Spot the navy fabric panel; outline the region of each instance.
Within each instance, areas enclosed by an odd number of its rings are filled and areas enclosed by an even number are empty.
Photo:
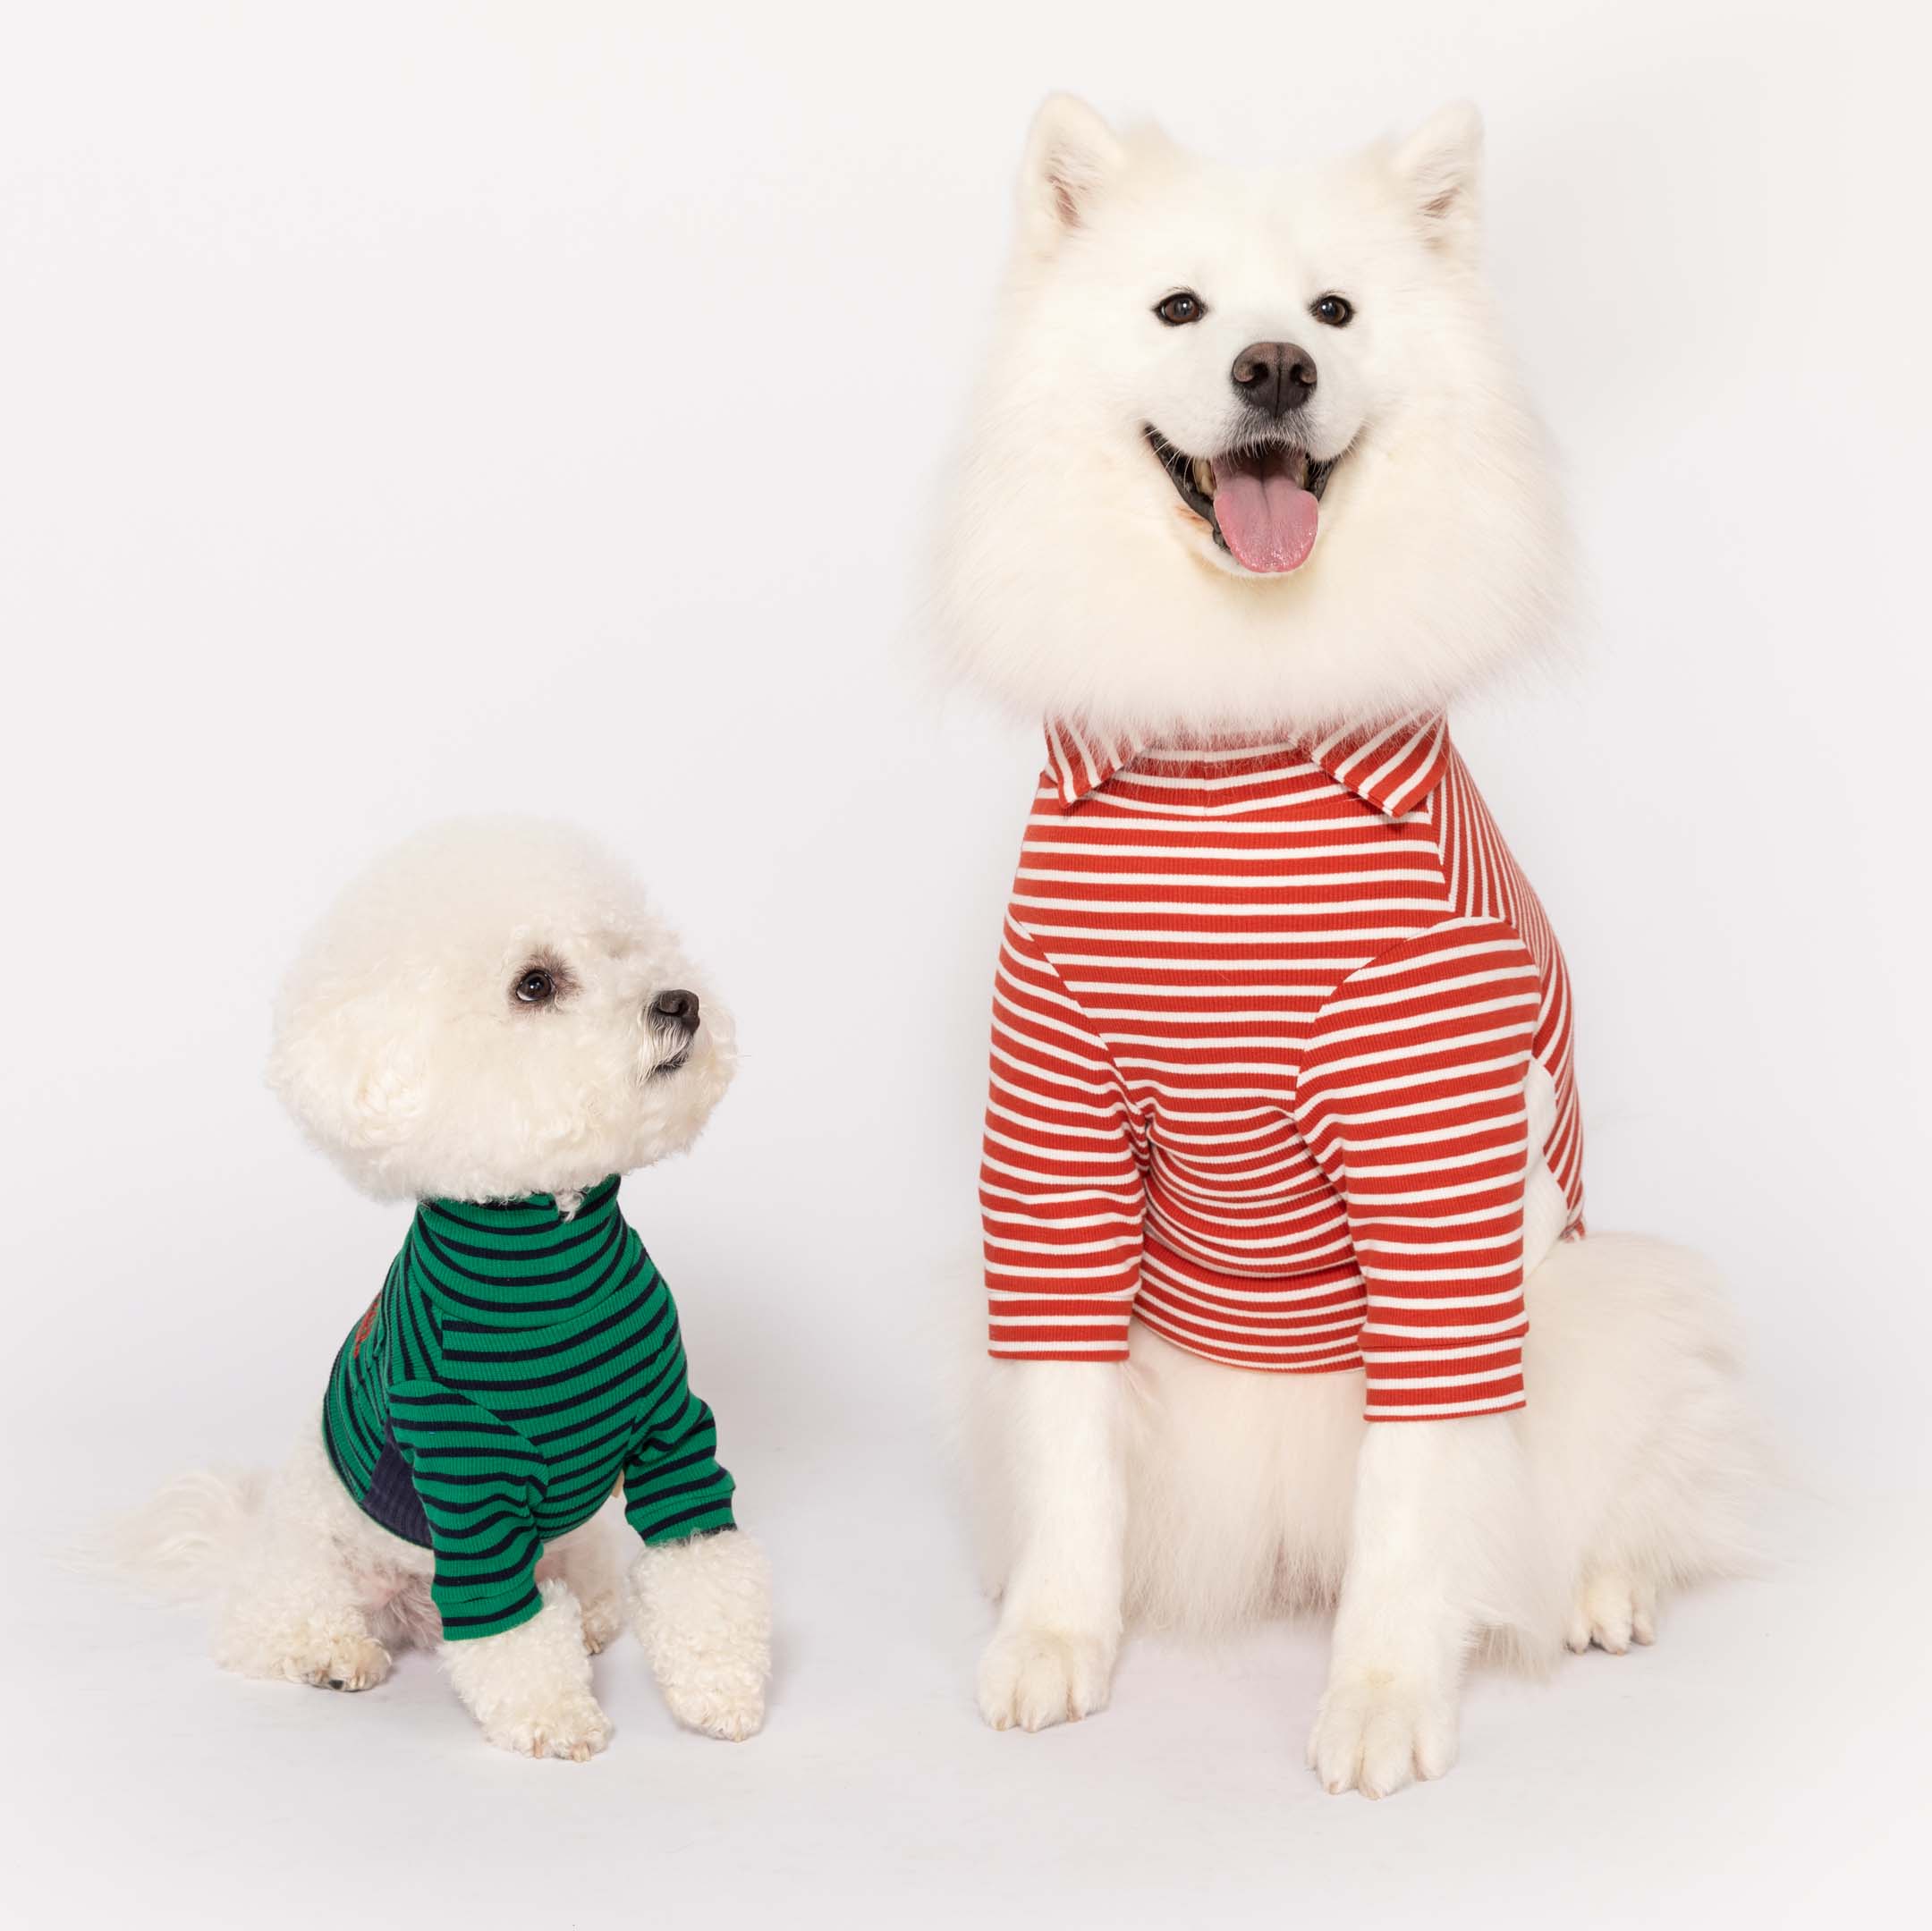
[[[360,1506],[377,1524],[405,1540],[423,1547],[432,1546],[428,1524],[410,1469],[394,1440],[393,1430],[386,1428],[384,1446],[368,1491],[360,1499]]]

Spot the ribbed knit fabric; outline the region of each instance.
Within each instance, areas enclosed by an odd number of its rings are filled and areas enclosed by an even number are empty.
[[[507,1204],[424,1201],[381,1292],[337,1354],[324,1409],[324,1437],[336,1470],[360,1505],[386,1528],[436,1552],[433,1596],[449,1640],[492,1636],[530,1619],[541,1606],[533,1572],[547,1541],[587,1521],[622,1478],[627,1519],[648,1544],[733,1527],[731,1476],[716,1462],[712,1412],[690,1392],[674,1306],[663,1279],[619,1209],[614,1175],[589,1191],[568,1220],[546,1194]]]
[[[1481,1413],[1521,1406],[1523,1207],[1533,1161],[1546,1164],[1563,1201],[1563,1232],[1581,1232],[1581,1156],[1566,972],[1551,930],[1436,716],[1325,740],[1168,749],[1054,725],[1012,897],[996,985],[990,1089],[981,1180],[993,1354],[1017,1359],[1123,1359],[1131,1315],[1180,1348],[1232,1365],[1277,1371],[1367,1370],[1367,1414],[1377,1420]],[[1554,1122],[1531,1147],[1527,1086],[1541,1067]]]

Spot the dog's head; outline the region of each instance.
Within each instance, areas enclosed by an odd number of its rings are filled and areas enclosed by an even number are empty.
[[[269,1070],[270,1081],[306,1131],[360,1186],[376,1196],[498,1199],[574,1191],[689,1147],[727,1086],[735,1063],[733,1025],[632,879],[591,841],[565,827],[527,821],[473,820],[430,829],[386,856],[343,894],[311,938],[282,988]]]
[[[943,625],[965,666],[1027,709],[1152,729],[1334,724],[1435,701],[1550,632],[1565,598],[1569,549],[1541,433],[1503,349],[1476,262],[1479,123],[1472,108],[1446,109],[1409,139],[1317,168],[1246,174],[1188,157],[1150,129],[1121,138],[1080,102],[1056,96],[1038,116],[1023,166],[1015,255],[942,547],[938,600]]]

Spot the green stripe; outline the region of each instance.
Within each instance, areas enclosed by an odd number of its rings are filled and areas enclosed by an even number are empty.
[[[358,1343],[353,1332],[336,1357],[324,1406],[324,1429],[336,1468],[359,1502],[367,1500],[388,1436],[407,1464],[437,1559],[432,1593],[452,1641],[499,1634],[538,1613],[534,1570],[547,1543],[587,1520],[622,1478],[627,1519],[647,1543],[732,1529],[733,1478],[716,1461],[716,1427],[709,1409],[691,1393],[670,1291],[618,1207],[615,1177],[591,1189],[571,1220],[545,1195],[502,1207],[441,1200],[423,1202],[388,1275],[374,1321]]]

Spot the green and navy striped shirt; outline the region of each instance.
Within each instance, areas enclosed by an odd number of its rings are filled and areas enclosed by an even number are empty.
[[[360,1507],[385,1528],[436,1553],[433,1597],[450,1640],[493,1636],[530,1619],[541,1606],[533,1572],[547,1542],[588,1520],[622,1478],[627,1518],[648,1544],[733,1528],[731,1476],[716,1462],[715,1419],[690,1389],[674,1306],[665,1283],[617,1206],[618,1176],[592,1188],[567,1219],[547,1194],[504,1204],[423,1201],[379,1295],[337,1354],[324,1408],[323,1436],[336,1470]]]

